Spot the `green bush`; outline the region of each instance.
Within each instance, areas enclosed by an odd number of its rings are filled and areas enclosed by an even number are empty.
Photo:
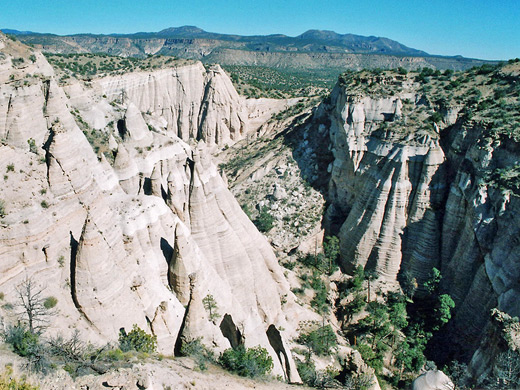
[[[381,374],[383,369],[384,352],[379,348],[374,348],[367,344],[363,343],[359,343],[356,347],[362,357],[364,362],[375,370],[377,374]]]
[[[351,318],[356,314],[360,313],[365,307],[366,306],[365,297],[359,294],[356,294],[352,300],[346,306],[346,307],[348,318]]]
[[[451,318],[451,311],[455,306],[454,302],[450,295],[446,294],[443,294],[438,297],[438,301],[434,310],[435,315],[438,319],[438,324],[432,329],[437,330],[443,325],[447,323]]]
[[[53,296],[49,296],[51,297],[47,297],[44,301],[43,304],[46,309],[50,309],[55,307],[57,305],[58,299]]]
[[[247,216],[251,221],[252,217],[252,213],[247,204],[245,204],[241,206],[242,209]],[[247,189],[246,192],[247,194]]]
[[[30,152],[37,154],[38,153],[38,149],[36,145],[35,140],[33,138],[29,138],[27,141],[27,142],[29,146]]]
[[[118,349],[109,349],[108,351],[104,352],[103,359],[110,362],[115,362],[123,360],[125,357],[125,355],[121,349],[117,348]]]
[[[297,366],[297,370],[303,383],[310,386],[313,386],[316,380],[317,374],[315,365],[313,361],[309,359],[305,361],[301,361],[298,359],[296,359]]]
[[[224,368],[241,376],[254,377],[264,376],[272,370],[273,366],[273,362],[271,357],[266,349],[259,346],[247,349],[242,345],[235,349],[228,349],[223,352],[219,359],[219,362]]]
[[[214,352],[203,344],[201,338],[196,339],[183,342],[180,352],[182,356],[189,356],[193,358],[196,362],[199,369],[203,371],[207,369],[207,364],[215,361]]]
[[[134,323],[132,330],[127,334],[125,330],[123,329],[120,330],[119,339],[120,349],[124,352],[134,350],[138,352],[151,353],[156,352],[157,342],[157,337],[154,335],[150,335],[140,328]]]
[[[349,282],[349,287],[354,291],[361,291],[362,289],[363,282],[365,278],[365,273],[364,268],[360,265],[355,269],[353,277]]]
[[[23,325],[19,324],[14,326],[8,326],[4,332],[3,337],[6,343],[11,345],[15,353],[27,359],[27,368],[32,371],[44,373],[45,374],[53,368],[53,367],[48,358],[47,353],[44,347],[40,342],[38,334],[32,332]]]
[[[31,332],[22,325],[16,325],[14,326],[8,326],[5,332],[4,336],[5,342],[9,344],[13,347],[13,351],[22,357],[26,357],[31,355],[37,350],[39,343],[39,338],[37,334]]]
[[[317,370],[313,361],[309,359],[303,362],[297,359],[296,358],[297,368],[298,372],[304,384],[308,385],[308,386],[322,389],[329,388],[343,388],[340,383],[335,379],[339,374],[332,366],[328,366],[325,370]],[[351,388],[353,389],[358,390],[357,388]]]
[[[443,117],[439,112],[435,112],[430,116],[429,120],[434,123],[439,123],[443,121]]]
[[[258,216],[257,217],[253,222],[258,229],[260,231],[264,233],[265,233],[271,230],[273,226],[274,222],[274,218],[269,212],[269,210],[265,205],[260,211]]]
[[[300,253],[298,260],[300,263],[308,267],[315,267],[318,271],[326,273],[330,275],[338,269],[338,262],[340,253],[339,244],[339,239],[335,236],[326,236],[323,245],[323,253],[312,254],[310,253],[304,254]]]

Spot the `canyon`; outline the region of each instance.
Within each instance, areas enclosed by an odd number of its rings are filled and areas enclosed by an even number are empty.
[[[504,127],[502,122],[491,118],[490,111],[485,111],[471,102],[471,93],[481,94],[471,85],[478,85],[488,79],[476,70],[473,82],[460,92],[463,99],[452,96],[442,84],[427,92],[404,75],[378,76],[378,84],[393,92],[359,91],[359,87],[338,83],[321,115],[331,119],[330,130],[334,159],[329,168],[331,172],[329,219],[340,238],[343,268],[351,273],[356,266],[374,270],[383,289],[399,281],[414,279],[422,286],[435,266],[444,275],[440,285],[455,301],[454,318],[443,331],[441,353],[446,360],[458,359],[471,361],[470,367],[477,376],[490,369],[493,357],[476,351],[492,327],[491,310],[495,308],[517,318],[520,314],[517,264],[519,253],[516,237],[519,227],[517,222],[518,190],[512,182],[506,183],[497,178],[496,172],[510,172],[515,177],[519,159],[516,117],[509,118]],[[517,62],[498,69],[493,78],[508,80],[502,84],[516,101],[514,89],[519,74]],[[484,89],[480,99],[491,101],[498,92]],[[441,114],[433,120],[434,112]],[[370,79],[361,85],[371,84]]]
[[[329,96],[321,101],[294,99],[247,99],[239,95],[222,67],[197,62],[61,83],[43,54],[0,33],[0,168],[5,172],[0,194],[2,209],[0,237],[0,289],[6,302],[16,302],[16,287],[29,278],[58,300],[59,314],[51,320],[49,334],[79,332],[94,343],[116,342],[121,328],[130,330],[134,324],[157,337],[158,352],[173,356],[183,343],[198,339],[219,353],[237,345],[265,347],[274,362],[273,374],[291,383],[301,383],[294,356],[301,322],[325,320],[293,292],[296,276],[278,264],[282,257],[294,261],[296,249],[312,253],[325,232],[339,237],[340,271],[330,278],[327,294],[339,294],[340,281],[348,280],[359,266],[374,273],[373,297],[401,289],[413,279],[420,297],[434,267],[442,273],[440,289],[454,298],[453,317],[434,339],[430,357],[440,362],[465,361],[475,378],[489,373],[494,360],[507,346],[516,350],[519,337],[504,338],[500,330],[506,316],[520,316],[519,296],[518,187],[515,182],[519,160],[517,100],[520,65],[515,62],[491,69],[484,66],[466,74],[425,74],[385,71],[343,74]],[[261,234],[234,197],[256,188],[250,207],[268,207],[277,218],[272,233]],[[255,150],[258,160],[227,162],[262,141],[268,145],[285,137],[290,121],[295,127],[289,149]],[[358,360],[357,369],[373,375],[345,339],[338,347],[343,357]],[[278,205],[284,198],[301,205],[288,214]],[[0,310],[4,320],[15,322],[15,314],[5,304]],[[218,308],[216,317],[202,302],[211,296]],[[293,222],[299,211],[307,216],[301,227]],[[327,318],[341,332],[342,318]],[[503,118],[494,118],[492,110],[509,113]],[[450,96],[447,86],[462,82]],[[276,116],[285,113],[285,119],[277,122]],[[499,87],[487,87],[492,79]]]

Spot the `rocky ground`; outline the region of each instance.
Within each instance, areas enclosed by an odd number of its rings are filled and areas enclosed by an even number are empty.
[[[319,100],[302,98],[298,104],[274,117],[261,129],[257,138],[243,140],[218,154],[217,158],[221,161],[220,167],[226,176],[229,188],[252,220],[257,219],[261,211],[267,212],[273,219],[272,227],[264,232],[281,261],[294,254],[299,250],[315,251],[316,237],[323,234],[322,218],[325,209],[327,186],[327,169],[332,157],[328,151],[329,140],[325,125],[312,123],[311,118]],[[321,249],[321,238],[317,244]]]
[[[207,370],[200,371],[192,358],[149,357],[135,363],[132,367],[118,369],[102,375],[85,375],[73,380],[67,372],[62,369],[57,370],[46,376],[28,373],[24,368],[25,361],[21,358],[7,349],[5,345],[0,345],[0,373],[9,367],[13,368],[12,376],[17,378],[26,377],[28,383],[38,386],[40,390],[101,390],[105,389],[124,390],[172,390],[191,389],[204,390],[219,389],[240,390],[244,389],[277,390],[311,389],[300,385],[290,385],[282,382],[273,377],[250,379],[231,374],[218,366],[210,364]]]

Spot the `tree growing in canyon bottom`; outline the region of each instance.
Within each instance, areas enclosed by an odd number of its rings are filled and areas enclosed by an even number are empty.
[[[451,297],[447,294],[441,294],[440,283],[442,276],[438,269],[433,268],[428,279],[423,285],[424,289],[427,293],[421,295],[417,294],[412,302],[408,297],[406,310],[409,315],[407,322],[407,326],[403,327],[403,331],[405,338],[398,346],[395,356],[396,366],[401,370],[401,375],[405,372],[412,373],[417,372],[426,363],[426,359],[424,355],[428,344],[432,338],[435,332],[439,331],[451,318],[451,312],[455,305]]]
[[[497,357],[492,371],[491,376],[488,380],[489,387],[493,389],[505,389],[520,388],[520,353],[518,350],[514,351],[510,349],[507,351],[502,353]]]
[[[440,272],[437,268],[433,268],[427,281],[423,284],[428,294],[416,299],[415,303],[411,305],[411,315],[418,321],[422,322],[422,327],[428,332],[433,332],[437,331],[451,319],[451,312],[455,305],[453,299],[447,294],[441,294],[440,283],[442,276]]]

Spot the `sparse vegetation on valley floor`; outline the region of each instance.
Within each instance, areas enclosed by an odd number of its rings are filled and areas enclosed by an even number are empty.
[[[57,71],[61,83],[65,84],[72,78],[87,80],[96,77],[112,75],[119,75],[134,71],[151,71],[185,64],[194,63],[194,61],[181,59],[169,56],[149,56],[145,58],[141,58],[114,56],[102,53],[96,54],[87,53],[83,54],[57,54],[45,53],[46,57],[49,62]]]
[[[233,83],[238,92],[248,97],[257,98],[265,97],[270,98],[308,97],[327,94],[331,90],[337,79],[339,71],[330,70],[326,71],[294,71],[261,66],[224,65],[223,68],[228,72]]]

